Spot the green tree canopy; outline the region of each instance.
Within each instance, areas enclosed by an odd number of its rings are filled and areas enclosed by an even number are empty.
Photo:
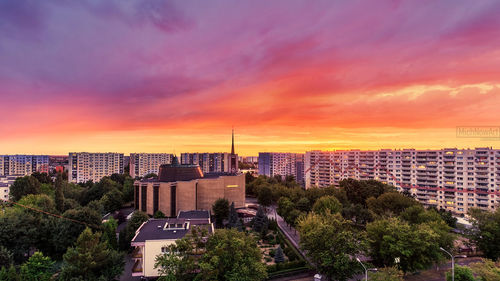
[[[428,224],[422,224],[412,225],[398,218],[389,218],[375,221],[366,225],[367,233],[370,249],[369,253],[377,265],[386,266],[395,266],[395,258],[399,258],[401,262],[397,265],[405,272],[411,272],[424,269],[443,258],[439,249],[441,237]]]
[[[320,198],[314,203],[312,210],[316,213],[321,214],[326,214],[327,212],[332,213],[338,213],[342,211],[342,205],[335,196],[324,196]]]
[[[195,280],[242,281],[250,281],[265,280],[267,277],[267,272],[263,263],[261,263],[261,254],[254,239],[249,235],[234,229],[222,229],[216,231],[213,235],[209,237],[206,246],[206,253],[201,257],[200,264],[201,271]]]
[[[500,280],[500,262],[496,262],[496,263],[491,260],[487,259],[484,259],[483,261],[470,264],[470,266],[475,274],[478,276],[480,281],[495,281]]]
[[[40,194],[41,190],[41,185],[39,181],[34,177],[30,176],[25,176],[23,177],[17,178],[14,182],[10,187],[10,193],[9,193],[12,200],[16,201],[20,200],[23,196],[30,194]]]
[[[471,269],[469,267],[456,265],[455,266],[454,272],[455,271],[454,277],[454,281],[474,281],[477,279],[475,279]],[[453,280],[451,270],[447,272],[446,273],[446,281],[451,281]]]
[[[405,196],[398,192],[389,192],[383,194],[376,198],[374,197],[369,198],[366,202],[368,207],[370,211],[377,215],[386,216],[398,215],[407,208],[419,204],[415,199]]]
[[[495,261],[500,257],[500,207],[495,212],[491,212],[485,211],[478,209],[473,209],[469,211],[472,221],[473,227],[469,234],[471,239],[478,247],[483,253],[486,258],[491,259]]]
[[[355,258],[363,249],[362,238],[359,233],[352,228],[349,222],[343,219],[340,214],[333,214],[327,213],[323,215],[315,213],[310,213],[305,217],[299,219],[298,228],[301,237],[300,242],[301,248],[306,251],[306,255],[309,257],[317,271],[332,280],[338,280],[343,281],[347,280],[360,270],[359,265]]]
[[[75,247],[70,247],[64,255],[63,258],[64,261],[61,269],[60,280],[73,280],[73,278],[80,278],[83,280],[97,280],[101,278],[105,280],[113,280],[122,273],[124,266],[124,259],[123,255],[109,248],[106,243],[101,241],[101,232],[94,233],[87,227],[78,238]]]
[[[229,203],[227,199],[223,198],[218,198],[214,203],[212,207],[215,219],[215,222],[218,228],[223,226],[223,221],[228,218],[229,212]]]
[[[20,267],[20,274],[21,280],[32,281],[46,281],[50,280],[52,275],[54,271],[53,267],[54,263],[49,257],[45,257],[41,252],[36,252]]]

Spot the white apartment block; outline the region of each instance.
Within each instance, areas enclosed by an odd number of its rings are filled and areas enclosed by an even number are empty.
[[[151,173],[158,174],[159,169],[160,165],[165,164],[170,164],[174,155],[165,153],[130,153],[130,175],[132,178],[141,177]]]
[[[0,176],[0,200],[9,200],[9,197],[10,187],[14,182],[18,176],[12,175],[8,175],[10,176]]]
[[[181,153],[181,164],[199,165],[203,173],[231,173],[231,153]],[[236,159],[238,159],[237,153],[235,155]]]
[[[280,153],[266,152],[264,153],[259,153],[258,161],[259,175],[265,175],[271,177],[276,175],[280,175],[283,177],[290,175],[294,176],[297,182],[302,182],[304,178],[304,154],[292,153]]]
[[[395,186],[400,191],[408,191],[418,200],[425,205],[449,210],[457,214],[466,214],[469,208],[474,207],[486,210],[494,210],[500,202],[500,149],[485,148],[465,149],[452,148],[437,150],[418,150],[412,149],[365,151],[358,150],[340,151],[310,151],[305,153],[305,178],[306,188],[317,187],[338,186],[340,180],[351,178],[359,180],[374,179]]]
[[[86,182],[91,180],[95,182],[100,181],[102,177],[111,175],[115,173],[121,174],[123,173],[124,165],[123,161],[124,155],[120,153],[93,153],[83,152],[77,153],[71,152],[69,155],[69,172],[68,177],[70,182],[79,183]]]
[[[49,171],[49,155],[0,155],[0,176],[16,175],[19,176],[31,175],[33,172],[48,173]]]

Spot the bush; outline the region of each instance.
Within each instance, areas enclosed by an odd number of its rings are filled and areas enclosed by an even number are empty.
[[[271,249],[269,252],[269,256],[272,257],[276,256],[275,255],[276,250],[275,249]]]
[[[295,251],[289,247],[285,247],[284,250],[285,255],[287,256],[290,261],[295,261],[299,258],[298,257],[295,253]]]

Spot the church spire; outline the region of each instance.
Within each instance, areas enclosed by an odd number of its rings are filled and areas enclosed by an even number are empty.
[[[236,154],[234,152],[234,126],[232,129],[232,144],[231,153],[232,155]]]

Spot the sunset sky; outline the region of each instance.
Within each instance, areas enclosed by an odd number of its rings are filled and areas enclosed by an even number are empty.
[[[28,153],[66,154],[70,151],[112,152],[195,152],[230,151],[231,127],[235,128],[236,152],[242,155],[256,155],[260,151],[282,151],[301,152],[313,149],[370,149],[389,148],[500,147],[500,139],[456,138],[456,126],[500,126],[500,1],[425,0],[405,1],[236,1],[82,0],[78,1],[46,0],[1,0],[0,5],[0,154]]]

